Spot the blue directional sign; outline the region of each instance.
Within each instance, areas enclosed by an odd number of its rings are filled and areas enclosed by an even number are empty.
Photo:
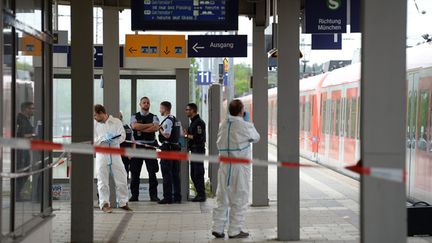
[[[103,46],[94,46],[93,52],[94,56],[94,67],[98,68],[102,68],[103,66]],[[72,53],[71,49],[73,49],[69,46],[54,46],[54,53],[64,53],[67,49],[67,66],[70,67],[71,65],[71,57]],[[124,47],[120,45],[119,50],[119,59],[120,67],[123,67],[124,55]]]
[[[305,20],[306,33],[346,33],[347,15],[347,0],[306,0],[305,5],[305,13],[306,17]]]
[[[197,84],[200,85],[208,85],[212,84],[211,76],[211,72],[207,71],[198,71],[197,74]]]
[[[217,30],[238,30],[238,0],[177,0],[131,0],[132,22],[132,30]]]
[[[188,35],[188,57],[247,57],[247,35]]]
[[[342,34],[338,33],[340,34],[312,34],[312,50],[338,50],[342,49]]]

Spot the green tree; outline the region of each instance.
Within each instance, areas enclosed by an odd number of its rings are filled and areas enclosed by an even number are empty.
[[[235,95],[236,97],[241,96],[250,92],[250,78],[252,74],[252,70],[250,66],[246,64],[242,63],[238,64],[234,64],[234,77],[235,83],[234,81],[235,89]]]
[[[200,91],[198,86],[196,85],[195,85],[197,73],[198,73],[198,64],[195,58],[191,58],[190,61],[190,97],[196,96],[195,97],[196,103],[199,104],[200,98]]]

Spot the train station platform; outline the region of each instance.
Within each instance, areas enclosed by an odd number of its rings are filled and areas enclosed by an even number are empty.
[[[94,214],[94,242],[201,242],[218,241],[211,235],[212,211],[215,205],[215,199],[208,199],[207,202],[201,203],[185,202],[181,204],[161,205],[151,202],[135,202],[129,203],[134,213],[127,213],[119,209],[115,210],[113,214],[106,214],[96,208]],[[350,242],[355,243],[360,241],[359,230],[360,225],[359,214],[359,182],[324,167],[302,168],[300,174],[300,222],[301,242]],[[228,240],[232,242],[276,242],[277,233],[276,186],[276,167],[269,167],[269,193],[270,205],[266,207],[256,207],[250,206],[247,213],[245,230],[252,235],[247,239],[237,240]],[[55,211],[52,236],[53,242],[61,243],[70,241],[70,202],[62,201],[54,201],[53,207]],[[413,243],[421,243],[432,242],[432,236],[422,238],[410,238],[408,242]],[[269,158],[273,160],[275,148],[269,146]],[[313,163],[303,159],[304,163]]]

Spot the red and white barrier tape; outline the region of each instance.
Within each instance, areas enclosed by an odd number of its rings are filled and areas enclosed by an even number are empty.
[[[38,174],[42,172],[58,166],[64,163],[65,159],[63,158],[66,153],[67,152],[63,152],[56,161],[52,163],[47,165],[43,168],[37,169],[38,170],[33,170],[27,171],[32,168],[37,167],[41,164],[42,164],[42,161],[39,161],[26,167],[27,168],[23,168],[16,172],[0,172],[0,177],[7,178],[15,178],[31,176],[31,175]]]
[[[89,144],[80,143],[64,144],[47,141],[22,139],[23,138],[0,138],[0,146],[16,149],[29,150],[46,151],[61,150],[67,153],[92,154],[100,153],[118,155],[128,157],[172,160],[191,161],[207,161],[210,163],[227,163],[248,164],[252,164],[256,166],[275,166],[288,168],[311,167],[320,167],[317,165],[294,162],[287,162],[269,161],[256,159],[238,158],[221,156],[197,154],[190,154],[185,152],[169,151],[163,151],[151,150],[143,148],[124,148],[101,146],[96,146]],[[405,182],[405,171],[401,169],[357,166],[348,166],[343,168],[359,174],[396,182]]]

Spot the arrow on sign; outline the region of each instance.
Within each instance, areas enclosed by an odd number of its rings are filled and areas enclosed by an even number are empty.
[[[166,46],[166,49],[164,51],[165,55],[168,55],[170,52],[168,46]]]
[[[132,53],[137,51],[135,48],[134,50],[132,46],[130,49],[129,47],[129,52]]]
[[[196,52],[198,53],[199,52],[198,49],[202,49],[206,48],[202,46],[198,46],[198,43],[195,43],[195,45],[193,45],[192,49]]]

